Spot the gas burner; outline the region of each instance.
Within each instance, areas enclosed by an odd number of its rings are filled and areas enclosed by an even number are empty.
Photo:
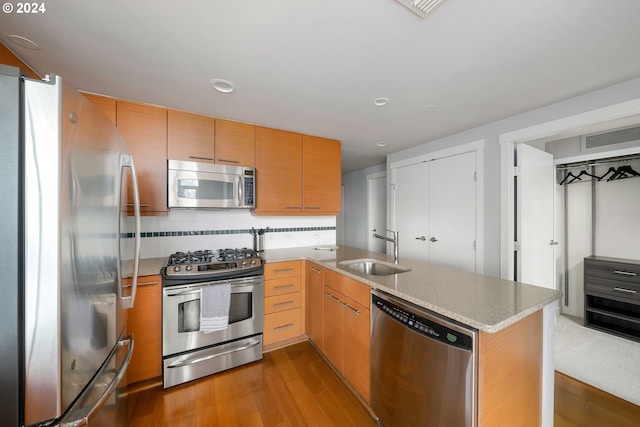
[[[172,265],[195,264],[211,262],[214,257],[213,251],[209,250],[200,250],[192,252],[177,252],[169,256],[168,265]]]
[[[164,286],[168,285],[171,280],[186,280],[190,278],[212,279],[216,277],[245,277],[252,275],[262,274],[263,266],[262,260],[256,251],[246,248],[239,249],[201,250],[190,252],[177,252],[169,256],[166,266],[163,270]]]

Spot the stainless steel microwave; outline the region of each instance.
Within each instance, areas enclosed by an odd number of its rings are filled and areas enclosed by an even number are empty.
[[[255,208],[255,169],[247,167],[223,165],[208,163],[172,160],[168,160],[168,208]]]

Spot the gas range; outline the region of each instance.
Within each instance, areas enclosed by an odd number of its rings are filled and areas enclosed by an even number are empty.
[[[190,252],[177,252],[170,255],[165,266],[162,270],[163,286],[168,286],[198,281],[218,280],[262,275],[264,270],[263,261],[255,250],[244,248],[238,249],[202,250]]]

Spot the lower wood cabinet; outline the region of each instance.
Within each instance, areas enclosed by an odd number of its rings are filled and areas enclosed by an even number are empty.
[[[361,396],[369,403],[370,396],[370,287],[333,271],[324,270],[324,291],[323,352],[327,358]]]
[[[139,277],[138,285],[134,308],[128,311],[127,332],[134,335],[134,350],[127,374],[127,383],[131,384],[163,376],[162,375],[162,295],[161,276],[157,275]],[[125,279],[124,286],[131,286],[131,279]]]
[[[305,333],[320,351],[324,351],[323,323],[324,321],[324,268],[317,264],[307,261],[305,269],[306,273],[305,298],[306,317],[305,322]]]
[[[264,324],[263,347],[273,347],[279,344],[298,337],[303,334],[301,295],[301,260],[276,263],[269,263],[265,265],[264,306]]]

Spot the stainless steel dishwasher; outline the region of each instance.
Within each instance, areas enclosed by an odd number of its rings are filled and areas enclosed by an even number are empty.
[[[476,392],[477,388],[476,370],[477,362],[476,337],[477,331],[385,293],[373,290],[372,295],[371,322],[371,408],[379,418],[379,423],[385,427],[401,427],[405,426],[440,427],[475,426],[477,422]]]

